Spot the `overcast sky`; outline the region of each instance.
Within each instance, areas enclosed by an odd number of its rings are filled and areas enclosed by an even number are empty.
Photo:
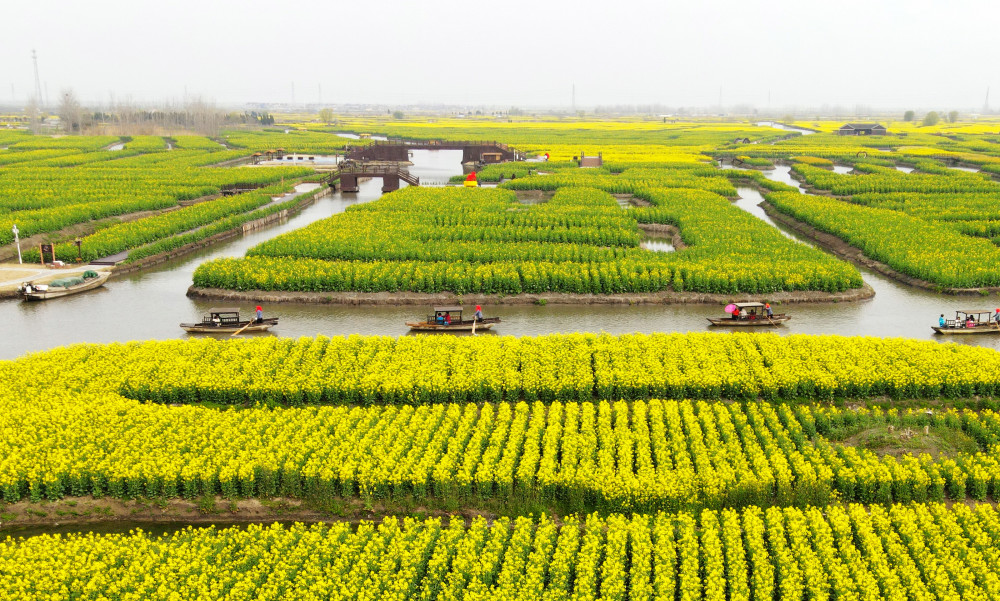
[[[990,85],[993,108],[1000,106],[1000,1],[881,0],[817,2],[806,0],[755,1],[505,0],[482,2],[463,0],[384,1],[298,0],[170,0],[163,2],[92,0],[81,2],[6,2],[3,12],[4,34],[0,38],[0,102],[24,104],[35,88],[31,51],[37,50],[41,81],[51,104],[69,87],[88,105],[126,97],[138,102],[182,101],[195,95],[224,106],[258,102],[414,104],[418,103],[569,108],[575,83],[577,108],[616,104],[661,104],[669,106],[710,106],[723,105],[898,108],[981,109]]]

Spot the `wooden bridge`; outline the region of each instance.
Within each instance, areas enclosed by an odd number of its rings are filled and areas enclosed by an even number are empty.
[[[361,161],[381,161],[404,162],[409,161],[409,151],[418,149],[427,150],[463,150],[462,163],[491,164],[511,161],[524,160],[524,154],[508,145],[493,141],[450,141],[434,140],[424,141],[402,140],[389,140],[387,141],[376,141],[369,145],[347,147],[346,159]]]
[[[419,177],[414,176],[406,169],[395,163],[383,164],[361,164],[349,160],[341,163],[337,170],[331,173],[329,179],[332,188],[337,185],[333,181],[339,178],[341,192],[359,192],[358,180],[362,178],[380,177],[383,181],[382,193],[399,189],[401,180],[413,186],[420,186]]]

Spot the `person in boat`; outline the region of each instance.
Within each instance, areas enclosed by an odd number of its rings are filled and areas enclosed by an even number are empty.
[[[731,313],[731,318],[735,320],[739,318],[739,312],[738,308],[734,307]]]
[[[741,308],[739,311],[739,315],[738,313],[740,319],[747,319],[748,316],[745,308]]]
[[[975,322],[972,317],[973,316],[967,316],[966,325],[967,328],[972,328],[976,326]]]
[[[444,316],[444,323],[447,325],[451,325],[451,320],[450,313],[445,313]]]
[[[480,305],[476,305],[475,309],[474,318],[477,321],[482,321],[484,317]]]
[[[25,282],[22,287],[24,292],[24,293],[29,294],[33,292],[33,288],[30,282]]]
[[[263,319],[262,307],[260,306],[256,306],[255,311],[255,323],[262,323]]]
[[[1000,308],[995,309],[994,317],[994,321],[1000,326]]]
[[[765,312],[768,319],[771,319],[773,316],[773,311],[769,303],[765,303]]]
[[[444,314],[439,312],[440,313],[436,313],[435,321],[440,325],[444,325],[445,323],[445,318]]]
[[[945,314],[941,314],[939,318],[939,327],[945,327],[946,325],[946,319],[944,315]]]

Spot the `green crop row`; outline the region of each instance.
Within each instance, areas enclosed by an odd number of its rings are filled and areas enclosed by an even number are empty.
[[[549,202],[524,206],[509,191],[409,188],[252,248],[245,259],[221,259],[199,266],[194,279],[197,286],[246,290],[333,291],[402,291],[507,294],[551,292],[593,293],[650,292],[666,290],[728,293],[807,289],[839,291],[863,285],[854,267],[783,237],[779,232],[715,194],[704,190],[641,187],[651,178],[625,179],[630,195],[653,206],[623,210],[608,194],[583,187],[594,180],[589,176],[573,179],[578,185],[563,184]],[[633,247],[640,241],[636,222],[679,226],[688,248],[672,253],[656,253]]]
[[[913,340],[794,335],[701,333],[609,336],[589,334],[555,335],[536,338],[488,337],[351,337],[287,339],[269,338],[224,343],[214,340],[152,342],[104,346],[76,346],[10,363],[8,377],[23,371],[23,377],[57,381],[69,389],[95,389],[122,392],[137,399],[171,403],[189,402],[299,404],[303,403],[358,404],[559,400],[678,398],[740,399],[823,399],[888,396],[893,398],[995,396],[1000,390],[994,374],[1000,367],[1000,354],[990,349]],[[66,366],[56,375],[46,375],[46,364]],[[976,365],[979,369],[956,371],[954,365]],[[96,371],[103,377],[90,379]]]
[[[398,601],[438,599],[533,599],[590,601],[674,599],[681,601],[863,600],[956,599],[983,601],[1000,598],[997,546],[1000,517],[988,504],[973,507],[911,504],[888,508],[851,505],[819,509],[773,508],[672,513],[575,517],[554,520],[548,516],[488,519],[478,516],[468,525],[453,517],[446,527],[440,519],[385,518],[379,526],[365,520],[355,527],[346,522],[218,528],[188,528],[163,537],[137,531],[126,534],[47,536],[0,542],[0,599],[197,599],[201,601],[265,599],[392,599]]]
[[[835,235],[863,252],[866,256],[885,263],[901,273],[946,287],[969,288],[1000,285],[1000,250],[989,241],[964,235],[947,225],[925,220],[892,210],[867,207],[833,199],[790,192],[777,192],[765,195],[769,203],[779,210],[820,230]]]
[[[274,185],[260,190],[204,202],[153,216],[114,225],[82,238],[80,250],[82,259],[88,261],[108,256],[212,224],[224,218],[249,212],[272,202],[272,196],[287,191],[289,186]],[[78,254],[74,243],[70,242],[55,246],[56,257],[69,257]],[[29,249],[24,255],[26,261],[38,261],[38,249]]]

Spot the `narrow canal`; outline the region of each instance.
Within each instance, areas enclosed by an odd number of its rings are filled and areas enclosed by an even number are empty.
[[[381,180],[362,182],[359,194],[330,194],[286,221],[138,273],[113,279],[102,289],[54,301],[38,303],[0,300],[0,319],[6,335],[0,336],[0,359],[13,359],[26,353],[79,342],[124,342],[134,340],[182,338],[189,336],[178,327],[180,322],[198,320],[215,302],[188,299],[185,294],[195,268],[204,261],[219,257],[242,256],[249,247],[343,211],[349,206],[379,198]],[[875,273],[862,270],[865,280],[877,291],[874,299],[851,303],[798,304],[779,308],[794,315],[790,323],[772,330],[782,334],[798,333],[887,336],[927,339],[936,338],[931,329],[939,314],[953,315],[956,309],[994,308],[995,299],[948,296],[911,288]],[[708,317],[722,316],[721,307],[706,305],[551,305],[543,306],[514,306],[484,307],[487,314],[500,316],[503,321],[495,330],[496,334],[517,336],[575,332],[607,332],[611,333],[708,331]],[[399,336],[408,332],[403,322],[425,315],[427,306],[357,306],[274,304],[264,306],[265,314],[279,316],[282,322],[269,334],[289,337],[357,334]],[[417,151],[413,151],[413,173],[428,181],[443,181],[462,172],[460,151]],[[757,205],[763,199],[755,189],[741,188],[737,206],[774,225]],[[955,342],[1000,348],[1000,336],[953,337]],[[784,165],[766,173],[769,178],[797,186]],[[650,248],[669,253],[670,249],[655,243]],[[240,309],[249,312],[253,305],[244,302]]]

